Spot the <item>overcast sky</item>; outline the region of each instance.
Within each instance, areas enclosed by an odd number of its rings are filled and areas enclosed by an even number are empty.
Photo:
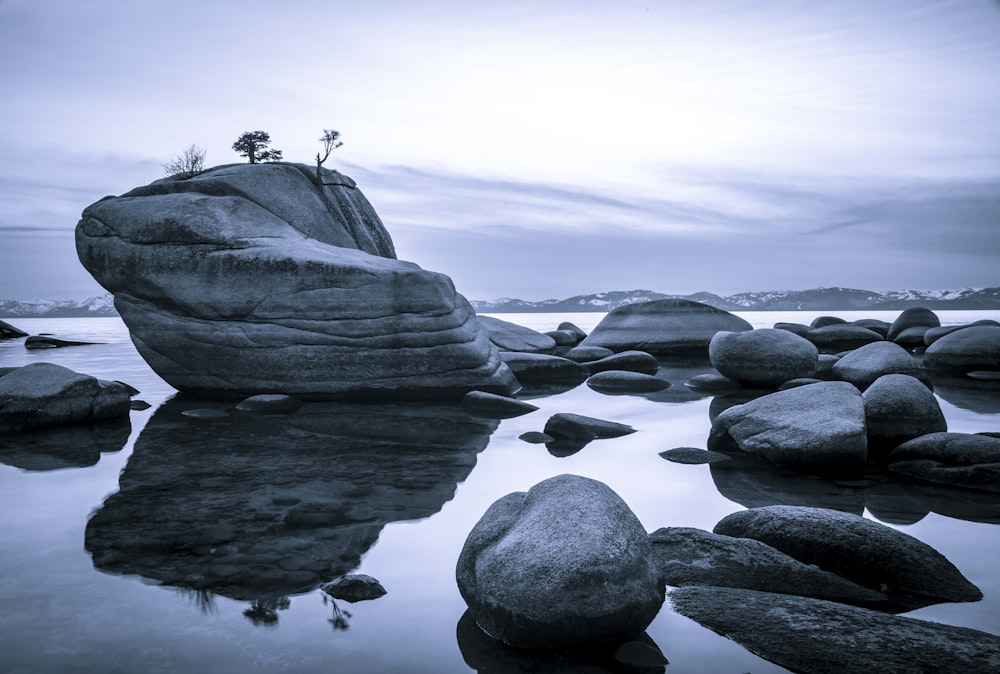
[[[81,298],[102,292],[76,260],[72,232],[85,205],[163,176],[161,164],[193,142],[206,149],[208,165],[242,161],[230,148],[242,131],[264,129],[287,160],[310,162],[324,128],[338,129],[345,143],[326,164],[355,178],[392,233],[400,257],[451,275],[460,291],[473,300],[506,296],[534,300],[607,290],[643,288],[670,293],[795,289],[837,285],[871,290],[1000,286],[1000,4],[992,0],[649,0],[413,1],[265,0],[0,0],[0,298]]]

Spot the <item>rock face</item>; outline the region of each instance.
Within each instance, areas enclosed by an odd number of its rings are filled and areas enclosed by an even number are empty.
[[[776,329],[760,329],[751,331],[735,332],[722,331],[715,334],[709,345],[709,356],[713,366],[723,375],[746,386],[775,387],[790,379],[811,376],[816,369],[818,357],[817,348],[806,339],[786,330]]]
[[[727,409],[715,417],[708,441],[708,449],[722,451],[737,449],[762,456],[778,466],[814,472],[847,475],[863,472],[867,459],[867,443],[862,396],[853,385],[845,382],[820,382],[767,395]]]
[[[676,299],[663,299],[617,307],[603,318],[581,345],[605,347],[617,352],[633,349],[660,356],[707,357],[709,341],[718,331],[729,331],[733,332],[751,330],[752,326],[745,320],[727,312],[698,302]]]
[[[1000,668],[1000,637],[982,631],[896,616],[822,600],[750,590],[713,587],[686,587],[671,591],[669,600],[674,610],[735,641],[754,653],[791,671],[812,674],[835,672],[842,674],[910,674],[914,672],[995,672]]]
[[[371,206],[349,178],[326,170],[322,186],[316,183],[314,167],[297,164],[246,164],[217,167],[188,180],[164,179],[115,198],[104,199],[86,208],[76,230],[77,250],[84,267],[110,292],[140,354],[161,377],[180,391],[212,396],[242,397],[260,393],[281,393],[302,397],[457,397],[474,388],[507,393],[514,381],[470,306],[447,277],[395,259],[392,241]]]
[[[512,646],[536,649],[556,649],[617,639],[641,633],[658,613],[663,601],[664,587],[644,528],[626,504],[605,484],[575,475],[559,475],[535,485],[529,491],[509,494],[494,503],[470,532],[457,563],[457,584],[477,624],[488,634]]]
[[[33,363],[13,370],[0,377],[0,431],[18,431],[85,423],[106,420],[128,418],[131,398],[124,384],[106,381],[50,363]]]
[[[768,506],[734,513],[722,519],[713,530],[717,534],[754,539],[765,543],[806,564],[812,564],[866,587],[883,590],[897,607],[905,610],[941,602],[978,601],[983,594],[970,582],[943,555],[919,540],[889,527],[855,515],[827,509],[790,506]]]

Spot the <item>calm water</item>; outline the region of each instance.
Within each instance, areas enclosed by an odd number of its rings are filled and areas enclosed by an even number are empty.
[[[175,393],[144,365],[118,319],[10,319],[29,334],[46,333],[103,344],[30,352],[18,341],[0,342],[0,367],[46,361],[134,385],[152,408],[132,413],[129,440],[83,440],[43,447],[32,455],[0,443],[0,601],[0,672],[428,672],[509,671],[495,656],[482,652],[458,625],[465,609],[454,582],[454,564],[468,532],[493,500],[563,472],[600,479],[621,494],[649,531],[666,525],[711,529],[721,517],[745,507],[779,502],[836,507],[879,519],[933,545],[985,592],[981,603],[929,606],[908,616],[1000,632],[1000,508],[995,497],[971,502],[926,488],[880,485],[862,489],[762,470],[745,473],[667,463],[657,453],[678,446],[705,447],[712,399],[688,392],[682,384],[691,371],[669,371],[674,386],[658,399],[601,395],[584,386],[532,401],[540,411],[504,422],[476,419],[454,406],[326,406],[283,418],[228,417],[214,422],[180,416],[184,401],[165,404]],[[785,672],[665,607],[647,631],[670,660],[669,672]],[[539,429],[554,412],[574,412],[630,424],[639,432],[620,438],[595,441],[573,456],[559,458],[517,436]],[[951,431],[1000,430],[1000,399],[944,390],[939,397]],[[330,605],[314,583],[351,571],[379,578],[389,593],[376,601]],[[501,314],[503,319],[545,331],[568,319],[589,332],[603,314]],[[821,312],[761,312],[740,314],[758,328],[778,321],[808,322]],[[320,537],[286,517],[296,507],[326,521]],[[938,312],[944,325],[1000,317],[1000,312]],[[892,320],[899,312],[830,312],[845,318],[874,317]],[[233,547],[226,564],[208,562],[223,544]],[[311,568],[302,559],[328,559],[326,569]]]

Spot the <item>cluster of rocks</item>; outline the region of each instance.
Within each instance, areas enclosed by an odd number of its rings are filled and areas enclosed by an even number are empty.
[[[983,593],[935,549],[901,532],[855,515],[825,509],[781,506],[745,510],[723,518],[711,532],[688,528],[662,528],[647,535],[628,506],[605,484],[576,475],[561,475],[495,501],[470,532],[456,565],[456,581],[469,609],[468,616],[486,635],[517,649],[564,650],[606,644],[617,653],[625,642],[644,654],[649,664],[667,664],[655,644],[643,646],[643,631],[660,610],[667,586],[672,609],[749,646],[753,651],[795,671],[829,671],[829,662],[843,671],[920,671],[920,664],[944,658],[955,667],[983,671],[1000,666],[1000,638],[975,630],[952,627],[891,615],[936,603],[978,601]],[[911,648],[916,639],[923,645],[918,653]]]

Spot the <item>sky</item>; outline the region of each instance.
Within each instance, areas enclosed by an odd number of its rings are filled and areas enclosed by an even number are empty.
[[[162,164],[193,143],[205,149],[208,166],[243,161],[230,147],[242,131],[266,130],[287,161],[312,162],[324,129],[337,129],[344,143],[325,164],[354,178],[393,236],[399,257],[447,274],[470,300],[509,297],[537,300],[612,290],[647,289],[666,293],[735,292],[839,286],[877,290],[1000,286],[1000,3],[995,0],[660,0],[604,2],[585,0],[447,0],[343,2],[339,0],[0,0],[0,299],[80,299],[104,292],[77,261],[72,233],[84,206],[163,177]]]

